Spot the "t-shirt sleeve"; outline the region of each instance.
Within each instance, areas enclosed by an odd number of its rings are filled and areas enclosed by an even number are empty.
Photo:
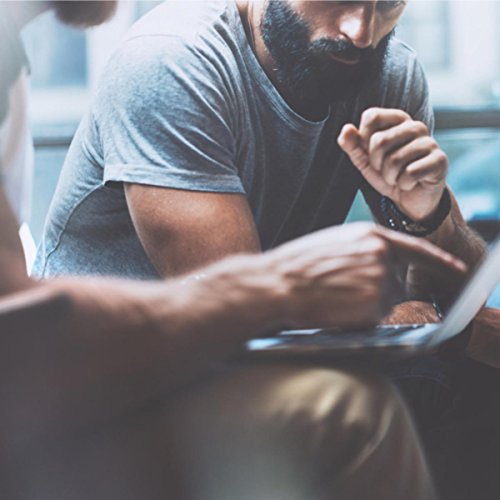
[[[421,121],[426,124],[431,134],[434,132],[434,113],[430,101],[429,86],[423,69],[416,57],[411,64],[412,69],[410,87],[408,93],[408,113],[416,120]]]
[[[187,45],[180,37],[150,36],[128,40],[113,57],[108,67],[93,108],[93,118],[96,125],[104,163],[104,182],[125,182],[192,190],[240,193],[244,191],[235,162],[235,145],[230,103],[232,94],[227,90],[226,81],[215,60],[191,43]]]

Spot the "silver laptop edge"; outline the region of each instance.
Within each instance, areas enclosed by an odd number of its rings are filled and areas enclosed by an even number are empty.
[[[317,344],[313,335],[329,329],[320,328],[304,330],[287,330],[280,332],[288,337],[287,342],[283,344],[283,338],[279,335],[275,337],[251,339],[247,344],[247,348],[251,351],[275,355],[313,355],[322,354],[331,356],[333,353],[350,355],[354,353],[359,354],[365,352],[373,354],[379,351],[386,355],[388,348],[396,348],[407,355],[429,350],[463,331],[485,303],[493,290],[500,281],[500,237],[491,247],[487,257],[475,271],[454,302],[443,323],[419,325],[414,325],[414,329],[404,329],[405,325],[399,325],[402,329],[400,335],[387,337],[383,335],[379,337],[360,337],[354,340],[342,336],[342,331],[332,338],[338,341],[326,347],[322,343]],[[298,337],[311,336],[311,343],[295,344],[289,339],[295,335]],[[345,333],[352,334],[346,329]]]
[[[498,238],[492,246],[487,257],[474,274],[452,306],[443,323],[436,331],[429,342],[429,346],[434,346],[443,342],[465,329],[488,299],[494,289],[500,281],[500,238]]]

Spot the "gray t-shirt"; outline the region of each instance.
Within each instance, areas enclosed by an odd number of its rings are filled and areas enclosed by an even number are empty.
[[[51,208],[35,267],[35,273],[44,276],[64,274],[114,275],[139,279],[153,279],[158,277],[138,238],[129,214],[122,183],[135,183],[188,190],[246,194],[250,204],[264,249],[319,228],[343,222],[358,189],[363,187],[363,180],[337,145],[336,138],[344,123],[358,123],[363,110],[374,105],[403,109],[432,127],[432,113],[429,106],[426,81],[413,51],[399,41],[392,40],[382,77],[370,84],[357,99],[334,106],[325,120],[313,123],[296,114],[281,97],[259,64],[249,45],[234,0],[216,0],[200,2],[167,2],[157,7],[134,26],[108,65],[93,104],[80,126],[69,152]],[[368,201],[377,197],[366,189]]]

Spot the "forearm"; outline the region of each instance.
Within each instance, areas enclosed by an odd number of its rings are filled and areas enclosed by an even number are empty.
[[[241,256],[226,260],[205,270],[206,279],[182,285],[177,281],[153,283],[135,283],[95,279],[83,280],[56,280],[44,286],[44,293],[69,298],[70,311],[60,317],[44,318],[33,325],[36,335],[31,337],[45,340],[29,347],[19,345],[20,353],[10,351],[9,357],[26,360],[22,366],[11,368],[22,371],[22,377],[5,378],[5,382],[12,390],[8,392],[14,396],[9,410],[26,418],[24,429],[43,427],[60,430],[66,425],[73,428],[112,418],[161,396],[209,369],[215,364],[241,352],[244,339],[276,324],[280,320],[279,291],[260,257]]]
[[[455,255],[468,264],[471,273],[478,263],[484,258],[486,247],[485,241],[467,225],[461,213],[455,198],[452,194],[452,207],[449,215],[438,229],[426,239]],[[442,276],[423,267],[411,265],[408,272],[408,286],[412,296],[425,296],[426,293],[430,292],[444,298],[453,296],[462,283],[443,281]]]
[[[464,219],[454,196],[451,193],[452,203],[451,212],[437,231],[428,238],[431,242],[452,253],[468,264],[472,270],[484,257],[486,250],[486,245],[483,239],[468,226]]]

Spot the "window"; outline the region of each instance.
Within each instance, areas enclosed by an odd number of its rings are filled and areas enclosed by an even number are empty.
[[[398,29],[397,35],[416,50],[429,78],[432,99],[435,106],[500,106],[500,37],[497,27],[497,21],[500,17],[500,3],[482,0],[449,1],[445,0],[431,0],[427,1],[410,1]]]
[[[450,47],[451,41],[451,22],[452,4],[448,1],[428,1],[424,2],[410,2],[396,30],[396,35],[407,42],[420,54],[425,58],[425,64],[427,71],[437,72],[450,70],[452,66],[452,60]]]

